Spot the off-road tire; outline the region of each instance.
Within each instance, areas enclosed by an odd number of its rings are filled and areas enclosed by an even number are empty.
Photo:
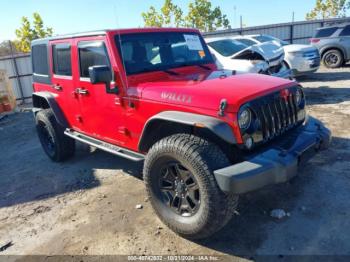
[[[159,141],[151,147],[146,157],[143,172],[145,182],[148,196],[155,211],[164,224],[183,237],[190,239],[200,239],[208,237],[219,230],[227,224],[234,214],[238,201],[238,196],[234,195],[227,195],[220,190],[216,182],[213,171],[229,165],[230,163],[224,153],[214,144],[199,137],[187,134],[175,134]],[[174,159],[190,171],[198,182],[200,194],[200,206],[196,214],[190,217],[183,217],[164,204],[156,192],[156,188],[161,186],[156,184],[157,177],[161,175],[159,169],[164,158]]]
[[[71,138],[64,135],[64,129],[56,120],[52,110],[50,109],[45,109],[38,112],[35,117],[36,123],[36,127],[39,139],[42,146],[45,152],[51,160],[57,162],[61,162],[68,159],[74,155],[75,149],[75,141]],[[52,144],[50,146],[47,144]]]
[[[328,68],[337,68],[341,67],[344,63],[344,59],[343,55],[340,51],[335,49],[331,49],[324,53],[322,57],[322,63]]]

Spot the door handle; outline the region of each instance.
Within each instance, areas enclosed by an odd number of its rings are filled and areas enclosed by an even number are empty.
[[[80,88],[76,88],[75,91],[77,94],[86,95],[89,93],[88,90]]]
[[[53,86],[52,84],[52,88],[53,88],[58,91],[62,91],[62,87],[59,85],[58,84],[54,84]]]

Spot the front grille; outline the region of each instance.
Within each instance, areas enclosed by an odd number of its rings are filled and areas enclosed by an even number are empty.
[[[304,53],[303,52],[303,57],[309,59],[319,58],[320,56],[319,52],[317,51],[319,50],[314,50],[312,51],[308,51]]]
[[[287,131],[301,123],[304,119],[305,116],[304,111],[304,103],[301,107],[297,105],[295,94],[296,88],[292,88],[286,98],[282,97],[279,92],[266,96],[250,102],[249,106],[253,112],[256,124],[254,129],[251,134],[247,133],[246,135],[253,136],[255,142],[265,142],[281,135]],[[304,114],[301,114],[302,110]]]

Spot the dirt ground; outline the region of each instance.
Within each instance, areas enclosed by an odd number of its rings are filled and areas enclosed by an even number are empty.
[[[96,255],[116,254],[155,255],[177,254],[206,255],[224,255],[231,258],[253,258],[258,255],[350,255],[350,98],[350,66],[330,71],[323,69],[313,75],[298,79],[304,87],[308,101],[308,112],[323,121],[333,132],[333,141],[330,149],[317,155],[301,170],[297,178],[286,184],[273,186],[241,197],[238,213],[226,228],[208,240],[195,242],[183,239],[169,230],[159,221],[146,198],[144,186],[141,177],[141,166],[137,166],[132,162],[80,144],[75,158],[62,164],[50,162],[42,150],[37,138],[31,113],[16,113],[0,121],[0,247],[11,242],[0,254],[7,255],[23,255],[36,254],[53,255],[58,254],[81,255],[91,254]],[[270,216],[270,210],[280,208],[291,214],[278,221]],[[136,204],[143,204],[143,209],[135,209]]]

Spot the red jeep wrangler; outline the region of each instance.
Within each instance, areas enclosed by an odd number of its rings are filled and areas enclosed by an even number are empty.
[[[98,31],[36,40],[32,42],[32,56],[34,88],[33,101],[36,125],[40,141],[47,155],[54,161],[64,161],[74,154],[76,140],[134,161],[144,161],[143,175],[150,201],[155,211],[163,222],[178,234],[188,238],[203,238],[209,236],[224,226],[231,218],[237,205],[239,195],[273,184],[284,182],[295,176],[299,165],[329,144],[331,137],[330,131],[314,118],[305,116],[305,97],[302,89],[296,82],[257,74],[236,75],[232,72],[218,71],[205,43],[197,29],[159,29],[153,28]]]

